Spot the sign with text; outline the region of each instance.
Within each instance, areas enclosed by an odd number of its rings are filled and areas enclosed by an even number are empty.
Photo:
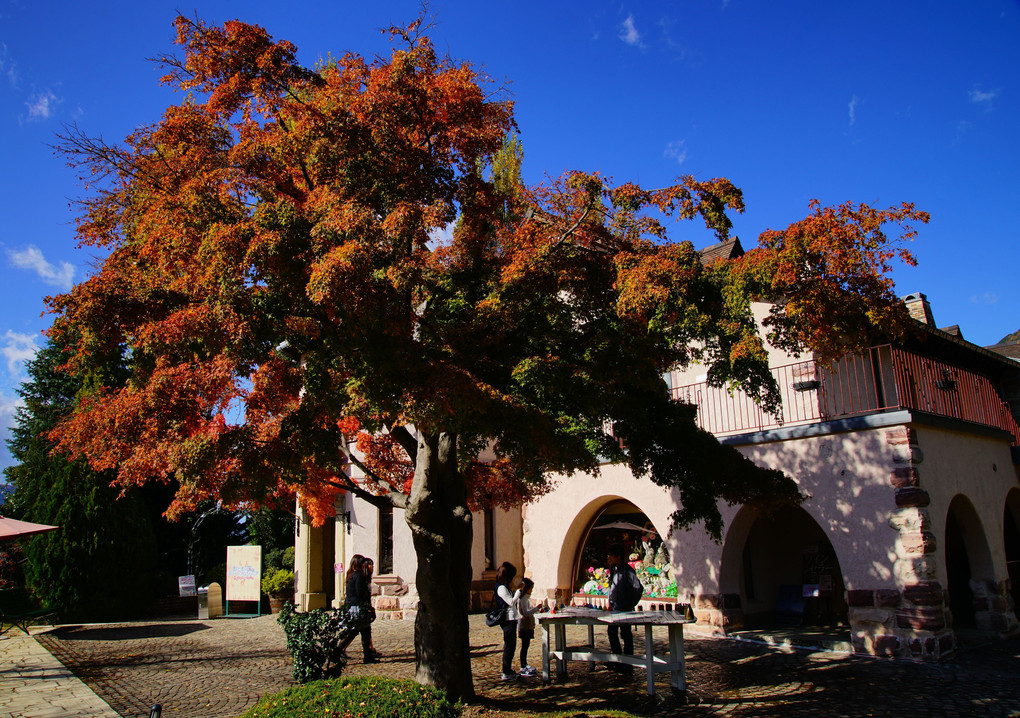
[[[227,546],[226,601],[259,601],[261,597],[260,588],[261,566],[261,546]]]
[[[179,596],[183,597],[196,596],[196,584],[194,575],[187,575],[183,576],[179,576]]]

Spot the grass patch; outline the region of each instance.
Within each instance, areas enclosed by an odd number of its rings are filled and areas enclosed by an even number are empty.
[[[441,691],[417,683],[413,681],[370,677],[351,677],[316,681],[263,697],[257,704],[243,714],[240,718],[459,718],[461,711],[461,705],[451,703]]]

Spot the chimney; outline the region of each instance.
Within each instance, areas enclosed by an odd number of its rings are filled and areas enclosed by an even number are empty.
[[[932,312],[931,307],[925,294],[919,292],[907,295],[903,300],[910,316],[914,319],[920,322],[928,325],[934,328],[935,324]]]

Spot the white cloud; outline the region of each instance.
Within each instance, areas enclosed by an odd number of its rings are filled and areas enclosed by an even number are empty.
[[[7,254],[10,262],[17,268],[33,270],[46,283],[69,291],[73,285],[73,277],[76,269],[71,263],[61,262],[59,267],[47,261],[39,248],[34,245],[30,245],[22,250],[9,250]]]
[[[859,99],[854,93],[851,100],[848,104],[849,118],[849,125],[851,126],[855,124],[856,118],[855,112]]]
[[[680,140],[678,141],[673,141],[668,143],[664,151],[664,156],[676,160],[678,164],[683,164],[687,157],[688,153],[685,140]]]
[[[20,397],[10,397],[0,392],[0,484],[4,481],[2,470],[15,463],[7,446],[7,441],[11,436],[11,430],[15,423],[15,411],[25,403]]]
[[[1001,91],[997,89],[985,92],[975,86],[969,93],[970,102],[983,106],[985,112],[991,112],[994,107],[994,100],[997,98]]]
[[[60,101],[49,89],[44,92],[33,95],[29,102],[25,103],[28,108],[28,121],[40,121],[48,119],[52,116],[56,106]]]
[[[0,353],[6,358],[8,374],[17,375],[20,371],[22,365],[33,358],[40,348],[36,343],[36,337],[29,334],[22,334],[8,330],[3,338],[3,345],[0,349]]]
[[[0,432],[4,432],[10,428],[13,424],[14,415],[17,409],[25,404],[21,397],[9,397],[0,392]]]
[[[989,305],[998,303],[1000,298],[998,294],[993,292],[986,292],[980,295],[973,295],[970,300],[973,304],[984,304]]]
[[[629,14],[620,27],[619,38],[627,44],[638,47],[642,47],[641,36],[634,23],[633,15]]]
[[[0,73],[6,76],[10,84],[16,87],[18,78],[16,65],[8,56],[6,44],[0,43]]]

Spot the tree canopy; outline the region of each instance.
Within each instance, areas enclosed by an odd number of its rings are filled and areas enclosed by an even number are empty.
[[[471,696],[466,627],[471,505],[524,501],[547,489],[550,474],[597,470],[605,458],[629,462],[636,472],[680,493],[679,526],[702,520],[716,536],[722,527],[716,502],[796,502],[796,485],[778,472],[761,469],[695,427],[692,408],[672,400],[661,375],[694,362],[706,364],[710,382],[741,387],[773,407],[778,399],[750,302],[773,301],[768,330],[777,346],[815,350],[830,359],[906,324],[886,273],[893,258],[913,259],[900,243],[926,215],[907,204],[880,211],[864,205],[820,208],[784,231],[766,232],[744,258],[705,265],[690,242],[670,240],[665,221],[698,219],[724,239],[744,206],[741,191],[727,180],[682,177],[669,187],[648,189],[577,171],[535,187],[522,184],[513,105],[469,64],[441,57],[418,24],[392,29],[392,55],[370,61],[350,53],[308,69],[296,63],[294,46],[240,21],[214,27],[179,16],[176,35],[184,57],[164,57],[165,82],[187,94],[158,121],[113,146],[72,130],[63,147],[92,188],[77,225],[80,242],[109,252],[96,274],[52,301],[55,338],[70,347],[70,370],[85,375],[116,346],[128,347],[131,377],[120,385],[92,383],[74,413],[54,434],[61,447],[130,485],[170,475],[180,484],[173,511],[184,511],[210,495],[230,504],[280,501],[298,488],[317,521],[327,517],[340,490],[405,508],[421,564],[416,641],[419,679],[444,686],[454,696]],[[369,478],[358,483],[349,478],[354,464]],[[882,230],[890,221],[904,231],[890,238]]]

